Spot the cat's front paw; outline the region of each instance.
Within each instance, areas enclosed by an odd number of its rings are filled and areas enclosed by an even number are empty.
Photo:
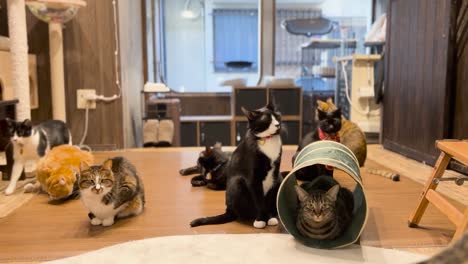
[[[15,187],[14,186],[10,186],[5,190],[4,194],[5,192],[5,196],[6,194],[7,196],[13,194],[15,190]]]
[[[24,192],[26,193],[30,193],[35,191],[35,185],[33,183],[29,183],[25,185],[24,188]]]
[[[105,226],[110,226],[114,224],[114,217],[109,218],[105,219],[102,221],[102,225]]]
[[[102,220],[97,218],[94,218],[90,220],[91,224],[95,226],[103,224],[103,221]]]
[[[259,221],[255,220],[253,224],[254,227],[260,229],[262,229],[266,227],[266,222],[264,221]]]
[[[270,226],[275,226],[279,224],[277,223],[279,223],[277,218],[275,217],[273,217],[269,219],[267,223],[269,227]]]

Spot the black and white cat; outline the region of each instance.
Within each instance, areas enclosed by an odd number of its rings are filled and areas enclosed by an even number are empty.
[[[31,161],[36,162],[39,158],[44,156],[53,147],[65,144],[72,144],[71,133],[64,122],[56,120],[52,120],[41,123],[37,126],[33,126],[31,121],[27,119],[22,122],[17,122],[10,119],[4,119],[0,121],[0,128],[4,137],[9,137],[13,145],[13,155],[14,161],[9,184],[5,192],[6,195],[11,195],[15,190],[17,182],[23,172],[26,162]]]
[[[280,135],[281,125],[281,117],[271,104],[258,110],[250,111],[241,108],[248,119],[249,127],[245,137],[237,147],[227,165],[226,208],[226,213],[216,216],[196,219],[191,222],[192,227],[203,225],[216,224],[221,224],[237,220],[245,220],[249,221],[254,220],[253,226],[257,228],[263,228],[267,225],[278,225],[276,205],[276,199],[279,186],[282,180],[279,170],[282,151],[282,143]]]

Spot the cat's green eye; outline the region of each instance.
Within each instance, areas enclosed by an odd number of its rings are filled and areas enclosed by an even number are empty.
[[[102,181],[101,179],[101,184],[107,186],[111,186],[113,183],[113,181],[108,179],[103,179]]]
[[[80,186],[83,188],[87,188],[95,184],[94,183],[92,180],[83,180],[82,182],[81,180]]]

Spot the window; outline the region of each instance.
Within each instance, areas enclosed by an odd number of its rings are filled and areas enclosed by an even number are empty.
[[[256,72],[258,68],[258,14],[257,10],[251,9],[213,9],[214,47],[214,68],[215,72]]]

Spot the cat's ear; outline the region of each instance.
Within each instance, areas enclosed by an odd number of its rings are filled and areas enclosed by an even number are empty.
[[[66,184],[66,182],[63,176],[62,176],[59,181],[59,184],[63,186],[67,185]]]
[[[334,105],[333,100],[330,96],[328,99],[327,97],[326,103],[329,105]]]
[[[297,185],[295,185],[295,190],[298,198],[300,202],[304,202],[307,198],[309,196],[308,192],[299,186]]]
[[[32,127],[32,123],[31,120],[27,119],[25,119],[22,123],[22,125],[29,128],[30,127]]]
[[[317,109],[319,110],[326,111],[328,108],[328,104],[324,102],[321,100],[317,100]]]
[[[318,118],[320,120],[325,119],[327,116],[327,112],[320,110],[322,109],[317,108]]]
[[[335,116],[341,118],[342,113],[340,108],[337,108],[335,111]]]
[[[218,150],[221,151],[222,147],[222,143],[220,142],[216,142],[214,146],[213,147],[213,148]]]
[[[250,120],[254,120],[258,117],[259,113],[255,111],[250,111],[243,107],[241,107],[241,109],[245,116]]]
[[[89,169],[90,167],[86,162],[82,161],[80,163],[80,171],[84,171]]]
[[[328,193],[326,193],[328,197],[329,197],[331,201],[335,202],[337,200],[337,196],[340,188],[340,186],[341,185],[337,184],[335,185],[326,192]]]
[[[276,112],[276,109],[275,104],[270,101],[269,101],[267,105],[266,104],[266,108],[272,111],[272,112]]]
[[[212,151],[212,150],[211,146],[207,145],[205,147],[205,152],[204,150],[205,154],[209,155]]]
[[[106,160],[103,164],[103,168],[107,170],[112,171],[112,159],[110,159]]]

